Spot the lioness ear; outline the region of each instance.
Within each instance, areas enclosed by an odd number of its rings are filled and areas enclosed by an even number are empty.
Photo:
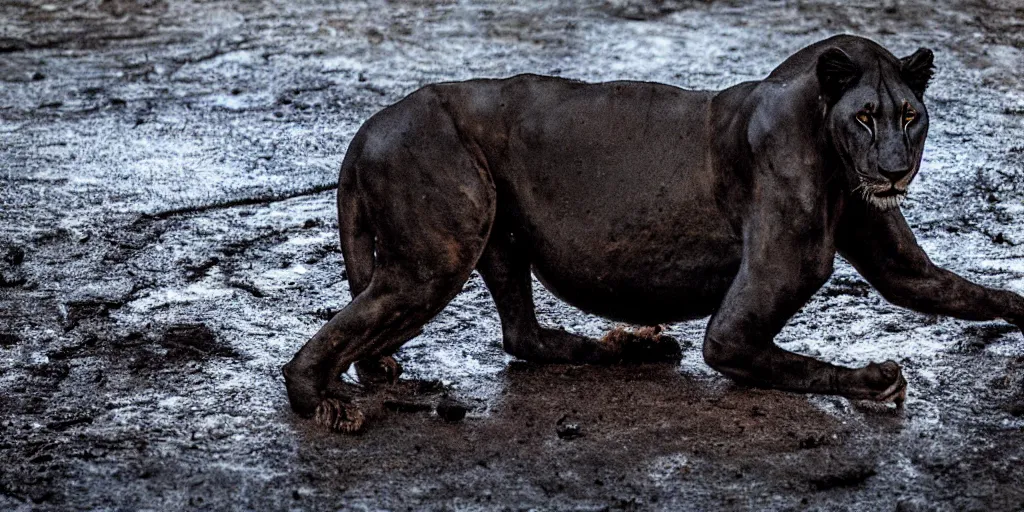
[[[817,76],[822,92],[828,99],[830,103],[836,100],[852,85],[858,80],[861,74],[861,70],[842,49],[830,48],[819,56],[816,69]]]
[[[930,80],[933,75],[934,69],[933,61],[934,55],[930,49],[920,48],[911,55],[901,59],[901,78],[910,88],[918,99],[923,100],[924,93]]]

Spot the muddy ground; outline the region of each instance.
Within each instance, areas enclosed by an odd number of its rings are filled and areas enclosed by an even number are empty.
[[[122,0],[59,2],[11,0],[0,7],[0,509],[521,509],[1020,510],[1024,506],[1024,336],[1000,323],[973,323],[923,316],[886,304],[846,263],[779,336],[786,348],[851,365],[892,358],[903,364],[910,386],[905,410],[738,387],[708,369],[699,358],[704,320],[669,327],[685,348],[682,364],[604,368],[526,365],[502,354],[496,312],[478,276],[473,278],[453,303],[398,355],[409,379],[440,380],[440,389],[388,390],[364,397],[372,423],[359,437],[329,433],[289,413],[279,368],[348,297],[331,189],[347,143],[362,119],[427,82],[534,72],[591,80],[642,79],[712,90],[765,75],[791,52],[829,35],[846,31],[874,38],[903,56],[923,45],[935,49],[939,69],[928,95],[932,127],[922,173],[903,209],[933,260],[979,282],[1024,292],[1024,7],[1013,1],[890,1],[886,3],[637,1],[480,3],[386,2],[357,3]],[[597,337],[613,324],[575,311],[538,289],[542,320]],[[463,421],[448,424],[429,409],[443,394],[472,408]]]

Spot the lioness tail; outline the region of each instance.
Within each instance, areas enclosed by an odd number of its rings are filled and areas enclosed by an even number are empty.
[[[375,235],[367,218],[364,206],[357,188],[354,162],[357,157],[351,146],[343,161],[340,174],[337,200],[339,221],[340,244],[353,299],[361,293],[369,284],[373,274],[375,263],[374,255]]]

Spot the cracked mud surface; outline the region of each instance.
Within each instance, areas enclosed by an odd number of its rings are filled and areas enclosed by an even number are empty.
[[[441,380],[441,387],[411,383],[365,397],[368,427],[359,437],[330,433],[289,413],[279,368],[349,296],[338,245],[332,185],[349,138],[366,117],[425,83],[532,71],[590,80],[641,79],[712,90],[763,76],[796,49],[837,32],[869,36],[903,56],[924,45],[935,50],[939,69],[927,96],[932,125],[923,168],[903,209],[932,260],[978,282],[1024,292],[1024,9],[1012,1],[889,2],[880,7],[821,2],[752,2],[640,1],[483,3],[381,2],[368,3],[95,1],[53,2],[18,0],[0,7],[0,509],[152,508],[351,509],[729,509],[1014,510],[1024,506],[1024,337],[1007,325],[927,317],[886,304],[846,263],[778,338],[786,348],[852,366],[891,358],[901,363],[910,386],[904,411],[829,398],[748,389],[731,384],[700,362],[703,320],[670,326],[667,333],[683,344],[682,364],[600,368],[529,365],[512,361],[500,350],[500,328],[489,294],[476,276],[448,308],[397,355],[408,379]],[[536,292],[542,321],[597,338],[614,326]],[[433,410],[441,399],[470,408],[464,420],[447,423]]]

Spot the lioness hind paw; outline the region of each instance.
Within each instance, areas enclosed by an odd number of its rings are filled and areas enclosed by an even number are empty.
[[[645,363],[678,362],[682,357],[682,351],[678,342],[673,338],[664,334],[662,326],[645,326],[630,332],[621,326],[617,326],[600,340],[609,350],[617,355],[620,361],[630,363]]]
[[[355,362],[355,368],[360,384],[367,385],[386,385],[396,383],[403,370],[394,358],[390,356],[386,356],[375,360],[366,360]]]
[[[365,422],[365,417],[361,411],[353,404],[343,404],[338,399],[328,398],[321,401],[317,407],[314,415],[314,419],[316,423],[333,430],[348,434],[352,434],[357,433],[362,430]]]

